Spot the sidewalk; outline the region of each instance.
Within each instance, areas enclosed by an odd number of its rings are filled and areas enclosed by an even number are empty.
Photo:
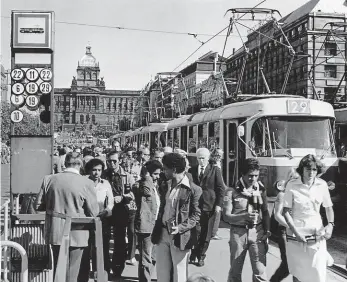
[[[189,265],[189,275],[196,273],[202,273],[211,277],[217,282],[226,282],[229,268],[229,247],[228,243],[229,239],[229,230],[226,228],[220,228],[218,232],[219,236],[223,238],[222,240],[212,240],[207,253],[204,267],[197,267],[193,265]],[[279,250],[272,242],[269,247],[269,251],[267,257],[267,270],[268,278],[270,278],[280,264],[280,255]],[[134,266],[127,265],[123,273],[124,281],[138,281],[137,271],[138,263]],[[246,282],[252,281],[252,269],[248,255],[247,254],[243,270],[243,281]],[[332,282],[341,282],[346,280],[334,273],[328,271],[327,281]],[[283,282],[292,282],[292,276],[288,276]],[[156,273],[153,273],[152,282],[156,277]]]

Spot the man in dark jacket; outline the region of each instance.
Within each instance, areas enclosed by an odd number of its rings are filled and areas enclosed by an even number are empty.
[[[126,257],[127,253],[126,234],[126,230],[133,232],[133,230],[128,230],[134,227],[133,226],[129,228],[129,224],[135,216],[135,210],[130,207],[136,206],[134,199],[135,198],[131,188],[134,183],[133,179],[130,174],[126,172],[119,164],[119,153],[112,151],[107,154],[107,166],[108,168],[105,172],[104,178],[110,182],[114,198],[114,207],[112,211],[112,215],[110,221],[113,226],[114,248],[112,262],[112,270],[117,279],[119,279],[125,267]],[[133,246],[135,242],[131,241],[128,245]],[[128,238],[133,238],[132,233]]]
[[[211,238],[212,232],[209,232],[209,226],[212,226],[213,217],[214,213],[220,213],[223,202],[224,190],[224,183],[222,177],[220,168],[216,166],[209,164],[210,153],[207,148],[199,148],[196,153],[199,165],[191,168],[189,171],[192,175],[194,183],[202,188],[202,195],[200,199],[199,206],[201,210],[201,215],[199,223],[197,225],[197,232],[198,240],[192,251],[192,254],[190,258],[190,263],[195,263],[196,257],[198,260],[198,266],[203,266],[207,251]]]
[[[169,153],[163,157],[163,168],[165,175],[169,181],[162,183],[160,198],[161,203],[157,220],[152,235],[152,242],[157,245],[156,251],[157,267],[157,276],[158,282],[166,282],[170,281],[177,282],[185,282],[187,279],[187,261],[189,252],[196,240],[195,231],[195,227],[200,218],[199,199],[201,195],[201,188],[191,182],[185,174],[186,163],[184,158],[176,153]]]
[[[151,160],[144,165],[141,171],[141,180],[135,184],[133,190],[134,190],[137,208],[135,219],[135,230],[138,239],[140,259],[139,262],[139,268],[138,272],[139,282],[151,282],[151,276],[154,264],[152,252],[153,246],[151,240],[151,235],[159,212],[160,200],[156,187],[161,172],[162,166],[160,162],[156,160]]]

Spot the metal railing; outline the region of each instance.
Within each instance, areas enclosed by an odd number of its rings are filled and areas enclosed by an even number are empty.
[[[27,254],[24,248],[19,244],[15,242],[11,241],[1,241],[1,248],[5,248],[10,247],[15,248],[20,254],[22,259],[21,266],[21,282],[28,282],[28,259]]]
[[[3,236],[4,241],[10,240],[9,239],[9,227],[10,229],[9,222],[9,209],[10,201],[8,198],[1,206],[1,214],[3,222],[3,224],[1,232],[1,236]],[[0,254],[1,258],[3,253],[3,259],[0,260],[3,265],[2,269],[3,273],[3,277],[4,281],[8,281],[8,251],[7,246],[3,246],[5,247],[1,247]]]

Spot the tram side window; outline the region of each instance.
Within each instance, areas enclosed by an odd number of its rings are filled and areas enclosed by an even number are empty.
[[[196,147],[197,131],[197,127],[195,126],[190,126],[189,129],[189,133],[188,148],[188,152],[191,153],[195,153],[196,151]]]
[[[158,146],[158,133],[154,132],[151,132],[150,135],[150,148],[153,149],[157,148]]]
[[[198,148],[207,148],[207,124],[200,124],[202,125],[198,125]]]
[[[179,148],[180,133],[180,129],[178,128],[176,129],[174,129],[174,133],[173,144],[173,148]]]
[[[166,138],[167,132],[158,133],[160,134],[159,140],[160,139],[159,147],[165,147],[166,145]]]
[[[187,127],[181,127],[181,141],[180,139],[181,145],[181,149],[185,151],[187,151]]]
[[[172,147],[172,135],[173,131],[172,130],[168,130],[167,134],[168,138],[167,137],[168,142],[167,140],[168,143],[167,146]]]
[[[251,140],[249,143],[249,147],[253,149],[257,155],[258,156],[267,157],[265,156],[270,156],[271,152],[270,147],[271,146],[269,136],[268,128],[266,124],[266,119],[259,119],[253,124],[251,134]]]
[[[208,144],[210,151],[217,147],[219,147],[219,122],[210,122],[208,126]]]

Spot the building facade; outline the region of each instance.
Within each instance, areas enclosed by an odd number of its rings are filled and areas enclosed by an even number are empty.
[[[242,47],[233,54],[228,60],[225,75],[238,80],[245,59],[246,65],[239,91],[244,94],[261,94],[270,92],[301,95],[308,98],[318,98],[333,103],[346,102],[346,77],[343,78],[346,67],[347,50],[346,46],[347,8],[341,0],[312,0],[278,21],[285,35],[280,30],[273,21],[269,21],[254,32],[248,34],[248,39],[245,43],[246,48]],[[288,68],[290,68],[288,83],[284,89],[283,86]],[[287,39],[295,52],[291,69],[292,53],[288,47]],[[259,34],[259,32],[266,35],[274,40],[269,39]],[[261,71],[263,72],[265,79],[263,77]]]
[[[151,122],[174,118],[180,115],[189,114],[199,111],[202,106],[199,94],[203,92],[201,85],[213,75],[219,72],[223,72],[225,69],[225,60],[215,52],[211,51],[201,57],[195,62],[176,73],[170,72],[163,72],[157,74],[153,81],[150,82],[142,93],[143,101],[142,111],[140,114],[141,125],[146,125],[146,123]],[[210,96],[214,95],[211,91]]]
[[[137,117],[136,112],[139,106],[139,102],[140,91],[128,90],[111,90],[107,89],[103,77],[100,77],[100,69],[99,64],[91,52],[91,47],[87,45],[85,54],[78,63],[76,74],[73,78],[69,88],[58,88],[54,89],[55,105],[55,121],[61,124],[64,124],[64,128],[76,128],[88,126],[91,130],[94,127],[115,131],[120,130],[122,131],[131,129],[137,122]]]

